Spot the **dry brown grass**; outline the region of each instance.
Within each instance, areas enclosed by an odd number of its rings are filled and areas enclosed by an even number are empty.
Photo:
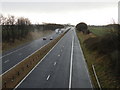
[[[48,53],[46,52],[50,52],[49,51],[61,38],[62,37],[63,37],[66,32],[65,33],[61,35],[55,39],[45,46],[35,53],[23,61],[15,67],[6,73],[2,76],[2,81],[3,79],[2,85],[3,89],[6,88],[13,88],[25,77],[36,64]]]
[[[2,50],[1,48],[2,52],[4,52],[11,49],[24,44],[32,41],[33,40],[35,40],[48,35],[52,34],[54,32],[51,30],[47,30],[45,31],[40,31],[30,32],[26,37],[21,39],[22,40],[15,39],[15,42],[13,43],[4,42],[0,43],[2,44]]]
[[[104,88],[120,88],[120,82],[119,80],[120,78],[115,76],[115,70],[112,70],[111,68],[111,64],[110,57],[105,54],[103,55],[102,53],[101,55],[97,53],[99,52],[96,50],[101,48],[101,46],[98,45],[102,45],[99,43],[98,44],[97,46],[100,46],[96,49],[95,50],[90,50],[88,49],[89,44],[92,44],[89,48],[91,47],[92,48],[93,46],[93,49],[95,48],[94,45],[96,44],[93,44],[100,41],[98,41],[98,37],[97,37],[94,35],[93,34],[89,35],[85,35],[80,32],[77,32],[78,37],[80,41],[83,51],[85,57],[89,70],[92,80],[94,87],[94,88],[98,88],[98,85],[95,78],[94,73],[93,75],[92,64],[96,65],[95,66],[96,72],[98,76],[98,78],[103,89]],[[88,45],[86,49],[86,47],[85,44]],[[103,43],[103,46],[105,47]],[[106,44],[106,41],[105,42]],[[109,44],[108,45],[109,47]]]

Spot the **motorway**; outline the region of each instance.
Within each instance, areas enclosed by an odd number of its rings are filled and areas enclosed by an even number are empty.
[[[2,61],[2,72],[0,72],[0,74],[6,73],[8,71],[20,62],[33,53],[40,48],[46,44],[50,42],[50,37],[53,37],[53,39],[57,37],[59,35],[57,34],[54,32],[54,33],[48,36],[47,35],[47,40],[44,40],[41,38],[25,44],[18,47],[10,50],[2,54],[2,57],[0,57],[0,61]]]
[[[75,88],[87,88],[91,89],[93,88],[92,85],[91,80],[89,76],[89,74],[86,63],[84,59],[84,58],[79,42],[75,31],[74,28],[71,28],[71,30],[65,34],[65,36],[54,46],[40,62],[36,65],[34,69],[32,69],[28,75],[15,87],[16,89],[23,88],[68,88],[66,89]]]

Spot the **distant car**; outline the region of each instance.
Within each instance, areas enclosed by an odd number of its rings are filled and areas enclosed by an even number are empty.
[[[59,34],[59,29],[55,29],[56,34]]]
[[[59,33],[60,34],[63,32],[60,30]]]
[[[50,37],[50,40],[53,40],[53,37]]]
[[[48,38],[44,37],[43,36],[43,40],[46,40]]]

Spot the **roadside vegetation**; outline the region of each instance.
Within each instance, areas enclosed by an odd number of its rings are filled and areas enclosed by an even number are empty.
[[[34,40],[39,39],[41,37],[43,37],[51,34],[54,32],[51,30],[44,30],[46,31],[41,31],[37,32],[39,31],[35,32],[37,31],[33,32],[29,32],[28,35],[27,34],[25,38],[22,38],[22,40],[16,39],[15,39],[14,43],[8,42],[2,42],[2,52],[4,52],[8,50],[19,46],[30,42]]]
[[[94,34],[97,36],[102,36],[109,33],[116,31],[118,27],[117,24],[109,24],[111,25],[101,26],[88,26],[89,30]]]
[[[68,31],[64,32],[64,33],[60,35],[49,43],[49,44],[46,45],[40,49],[39,49],[30,56],[26,58],[21,62],[13,68],[7,72],[2,75],[2,88],[4,89],[15,88],[16,85],[19,84],[20,81],[34,68],[42,59],[54,46]]]
[[[94,75],[92,65],[96,66],[95,67],[96,73],[100,82],[101,87],[104,88],[120,88],[120,66],[119,68],[120,63],[120,59],[119,52],[120,54],[120,49],[118,48],[120,44],[120,29],[119,31],[120,25],[116,24],[109,24],[111,25],[103,26],[89,26],[88,29],[89,29],[91,33],[89,34],[84,34],[78,30],[76,31],[81,44],[86,61],[89,69],[92,81],[95,88],[98,88],[98,85]]]
[[[2,42],[1,41],[0,44],[2,43],[2,49],[3,52],[15,47],[16,47],[23,44],[27,42],[29,42],[33,40],[37,39],[41,37],[46,36],[52,33],[53,33],[53,31],[57,28],[62,28],[65,26],[58,24],[47,23],[41,24],[32,24],[30,20],[27,18],[22,17],[18,17],[12,16],[10,15],[6,17],[2,15],[0,15],[0,31],[2,31]]]

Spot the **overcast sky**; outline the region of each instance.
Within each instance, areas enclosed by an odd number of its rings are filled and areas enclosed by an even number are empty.
[[[44,22],[51,23],[58,23],[63,24],[70,23],[75,25],[80,22],[85,22],[90,25],[104,25],[108,24],[113,23],[114,20],[117,24],[118,22],[118,1],[116,0],[107,0],[103,2],[96,2],[93,0],[91,2],[87,2],[86,0],[83,2],[82,1],[80,2],[74,0],[74,2],[56,2],[53,0],[55,2],[47,2],[46,0],[43,2],[39,2],[36,0],[35,0],[31,2],[27,2],[27,0],[21,1],[23,0],[17,0],[17,2],[16,2],[13,0],[4,0],[4,2],[1,2],[2,6],[2,14],[7,15],[9,14],[12,15],[19,17],[21,16],[29,18],[32,22],[33,23],[40,23]],[[11,1],[13,2],[10,2]]]

